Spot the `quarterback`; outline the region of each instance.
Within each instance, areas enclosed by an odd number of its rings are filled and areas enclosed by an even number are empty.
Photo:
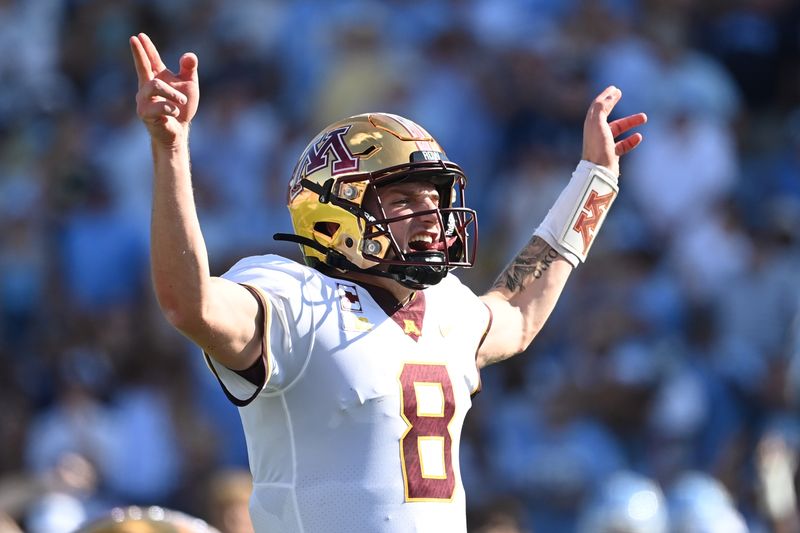
[[[477,214],[465,204],[466,176],[424,128],[406,118],[386,113],[370,113],[346,118],[323,129],[303,151],[288,183],[287,201],[295,232],[274,237],[300,244],[306,264],[271,255],[243,258],[221,277],[211,276],[192,193],[188,139],[190,123],[199,105],[198,58],[192,53],[183,54],[177,74],[167,70],[150,38],[141,33],[129,39],[138,77],[137,112],[151,135],[154,164],[151,251],[153,285],[162,311],[173,326],[201,347],[226,396],[240,408],[254,484],[249,508],[256,532],[354,533],[466,531],[465,498],[459,471],[459,440],[465,415],[480,384],[479,369],[523,351],[543,326],[574,267],[583,262],[617,193],[618,160],[643,140],[636,132],[617,142],[616,137],[647,120],[643,113],[607,121],[622,92],[607,87],[591,104],[585,119],[583,157],[561,195],[526,245],[486,294],[478,297],[450,272],[456,267],[471,267],[476,259]]]

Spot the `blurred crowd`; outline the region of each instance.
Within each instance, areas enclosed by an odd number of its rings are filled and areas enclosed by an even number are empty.
[[[334,119],[372,110],[400,113],[424,125],[467,172],[467,202],[480,213],[479,266],[456,274],[481,294],[543,218],[580,157],[583,116],[594,94],[612,83],[624,91],[616,115],[645,111],[644,144],[622,161],[621,193],[586,265],[577,268],[551,320],[526,354],[482,371],[483,388],[467,418],[461,453],[471,532],[800,532],[797,514],[797,465],[800,441],[800,4],[792,0],[321,0],[0,0],[0,242],[0,530],[61,533],[121,505],[164,505],[207,520],[226,533],[246,532],[247,457],[238,415],[219,390],[198,352],[162,320],[149,285],[148,246],[151,163],[147,133],[135,115],[136,82],[127,36],[146,30],[171,66],[185,50],[199,54],[202,98],[191,139],[196,200],[215,275],[244,255],[278,253],[300,260],[296,246],[276,243],[270,235],[292,230],[283,199],[292,168],[307,140]]]

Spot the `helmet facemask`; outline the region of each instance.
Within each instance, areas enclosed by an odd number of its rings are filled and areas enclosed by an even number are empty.
[[[458,168],[420,169],[374,177],[368,183],[367,195],[374,199],[373,213],[363,208],[365,222],[361,243],[361,252],[365,259],[378,264],[369,270],[379,270],[387,273],[398,282],[410,288],[419,289],[438,283],[451,270],[457,267],[469,267],[474,264],[477,235],[476,213],[471,209],[464,207],[464,190],[465,178]],[[392,217],[387,216],[383,203],[381,191],[386,187],[401,182],[414,182],[432,184],[439,194],[439,207]],[[401,243],[392,230],[392,225],[398,222],[423,217],[435,219],[437,237],[435,241],[416,250],[410,243]]]

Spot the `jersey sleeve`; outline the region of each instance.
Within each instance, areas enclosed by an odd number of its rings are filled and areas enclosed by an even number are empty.
[[[447,275],[438,288],[446,293],[448,308],[453,315],[450,320],[463,348],[459,356],[459,364],[473,394],[477,393],[480,388],[480,377],[477,365],[477,353],[492,323],[492,315],[490,310],[474,292],[451,273]]]
[[[310,303],[314,301],[307,293],[316,286],[314,270],[278,256],[259,256],[242,259],[221,277],[243,285],[258,299],[264,315],[262,353],[266,378],[263,384],[254,384],[238,373],[206,356],[207,362],[220,381],[232,402],[239,406],[245,405],[254,399],[262,390],[268,393],[281,390],[290,384],[301,372],[308,358],[313,341],[314,331],[313,309]]]

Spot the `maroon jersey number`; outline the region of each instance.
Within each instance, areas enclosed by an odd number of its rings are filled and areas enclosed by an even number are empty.
[[[406,501],[451,500],[455,485],[452,461],[452,439],[448,427],[455,413],[455,404],[452,384],[445,365],[406,363],[400,375],[402,415],[409,427],[400,440],[400,449]]]

